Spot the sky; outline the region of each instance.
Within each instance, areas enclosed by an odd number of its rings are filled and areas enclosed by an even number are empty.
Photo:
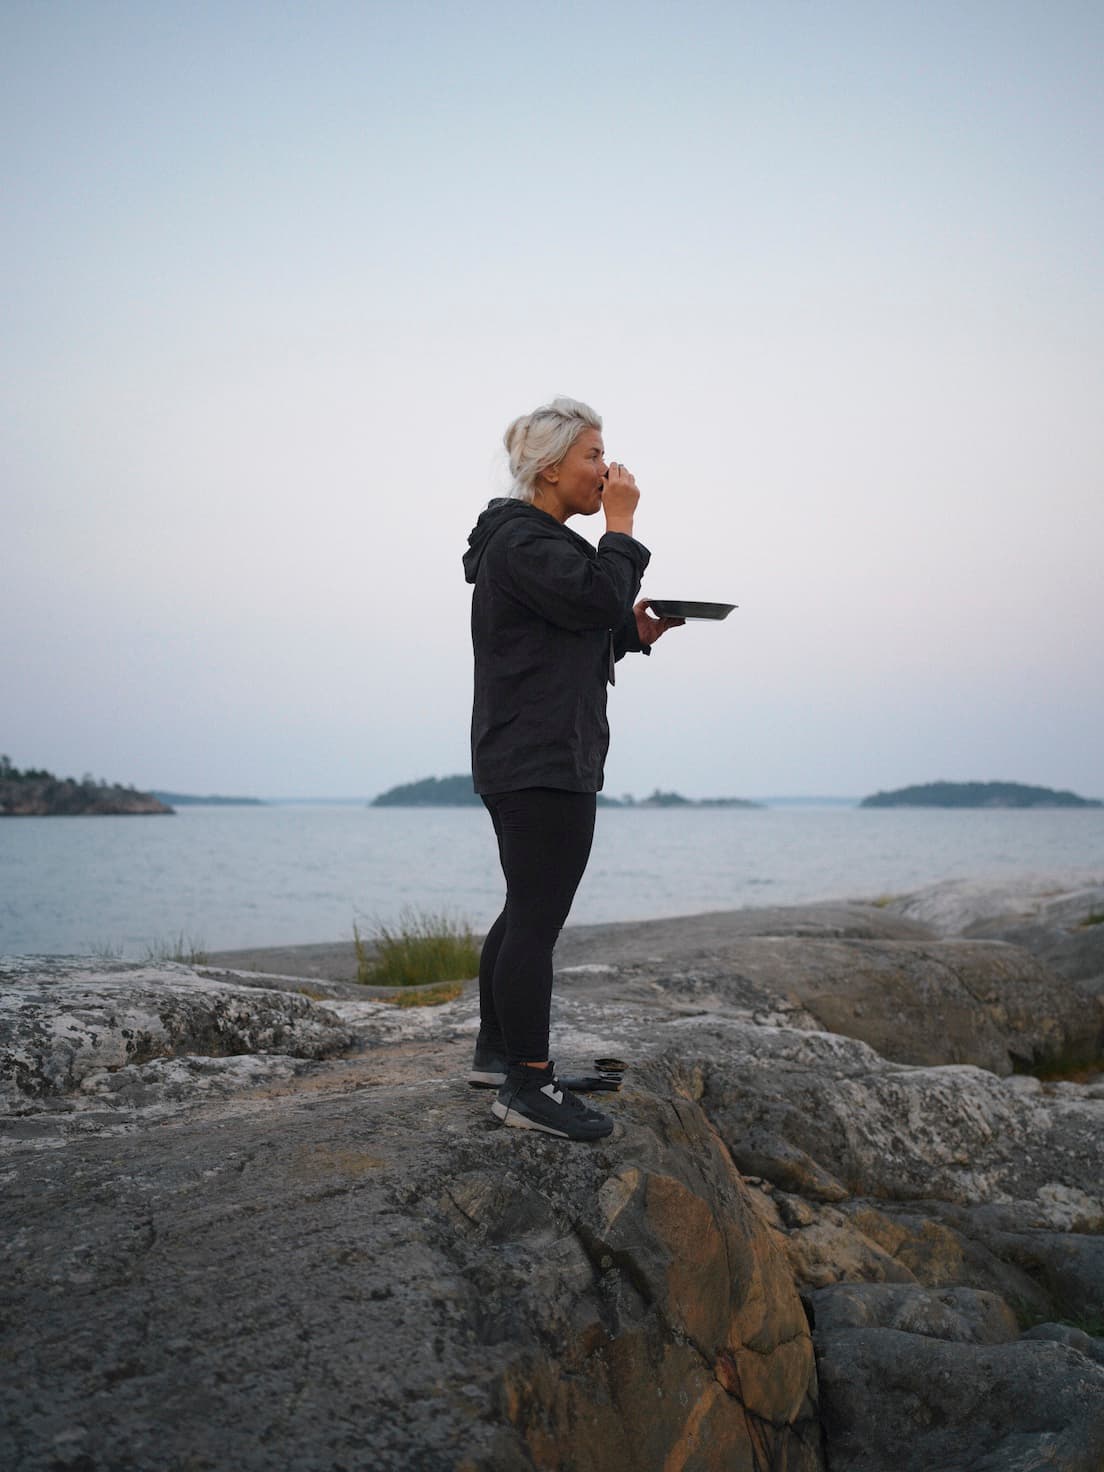
[[[611,697],[610,793],[676,789],[690,796],[865,793],[930,780],[1022,780],[1104,797],[1104,253],[1104,9],[1094,0],[684,0],[678,3],[336,3],[7,0],[0,9],[0,144],[6,220],[0,243],[0,669],[0,747],[16,764],[181,792],[368,797],[397,783],[466,770],[471,689],[470,598],[459,561],[476,514],[508,485],[501,438],[508,421],[561,393],[587,400],[603,417],[608,455],[628,464],[642,489],[635,534],[653,551],[644,594],[738,603],[729,620],[671,631],[648,659],[626,659]],[[596,541],[601,518],[573,525]]]

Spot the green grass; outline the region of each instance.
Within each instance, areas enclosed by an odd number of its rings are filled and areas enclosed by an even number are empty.
[[[1090,1311],[1083,1315],[1063,1315],[1040,1310],[1021,1298],[1010,1295],[1006,1300],[1014,1312],[1021,1331],[1027,1330],[1043,1323],[1054,1323],[1079,1330],[1095,1338],[1104,1337],[1104,1317],[1098,1312]]]
[[[358,926],[354,923],[354,943],[357,960],[357,981],[366,984],[384,986],[418,986],[432,983],[453,982],[473,976],[478,972],[479,950],[469,923],[442,913],[424,913],[409,909],[402,912],[397,926],[377,921],[369,942],[363,940]]]
[[[460,996],[463,990],[463,982],[458,981],[437,984],[429,987],[412,990],[408,994],[397,993],[392,997],[386,999],[387,1004],[403,1008],[440,1005],[453,1000]]]
[[[1089,1048],[1074,1048],[1027,1060],[1019,1057],[1012,1056],[1012,1074],[1029,1075],[1037,1078],[1044,1083],[1054,1083],[1064,1081],[1084,1083],[1104,1072],[1104,1056]]]
[[[1081,928],[1085,928],[1098,925],[1104,924],[1104,911],[1093,911],[1083,920],[1080,923]]]
[[[174,962],[190,965],[208,965],[209,956],[202,941],[179,932],[176,937],[161,939],[147,944],[144,959],[145,964],[155,964],[163,962]]]

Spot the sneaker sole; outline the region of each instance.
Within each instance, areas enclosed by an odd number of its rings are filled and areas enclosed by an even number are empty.
[[[469,1073],[467,1081],[472,1088],[501,1088],[506,1080],[506,1073],[482,1072],[473,1070]]]
[[[505,1126],[525,1129],[549,1134],[555,1137],[581,1143],[586,1143],[606,1138],[613,1131],[613,1122],[610,1120],[610,1128],[599,1133],[584,1135],[575,1135],[535,1121],[496,1100],[492,1105],[491,1113]]]

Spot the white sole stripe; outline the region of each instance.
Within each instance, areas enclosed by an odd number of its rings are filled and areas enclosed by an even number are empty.
[[[556,1137],[566,1139],[570,1138],[566,1133],[547,1125],[541,1124],[528,1118],[516,1110],[502,1104],[496,1100],[492,1106],[492,1113],[504,1125],[547,1133]]]

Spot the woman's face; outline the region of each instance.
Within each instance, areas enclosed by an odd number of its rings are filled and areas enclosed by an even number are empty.
[[[604,447],[601,431],[587,428],[578,436],[562,460],[543,474],[539,504],[562,522],[573,514],[592,515],[601,509],[604,480],[608,468],[604,459]]]

